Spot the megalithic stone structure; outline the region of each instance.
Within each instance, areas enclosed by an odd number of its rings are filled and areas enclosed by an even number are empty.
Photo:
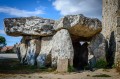
[[[109,66],[112,66],[114,63],[118,66],[117,62],[118,63],[119,61],[119,69],[120,67],[120,61],[117,60],[120,60],[120,0],[103,0],[103,12],[102,10],[103,14],[102,13],[103,17],[102,22],[103,26],[102,24],[103,28],[102,33],[104,36],[106,40],[106,43],[107,47],[106,45],[107,51],[107,58],[106,58],[109,64]]]
[[[86,61],[87,58],[83,58],[85,57],[80,55],[84,55],[84,52],[80,51],[75,51],[74,53],[74,49],[77,50],[76,45],[75,44],[78,43],[78,45],[80,41],[85,41],[85,42],[89,41],[90,42],[90,46],[89,52],[97,57],[99,57],[95,59],[100,59],[101,57],[105,57],[105,50],[101,51],[101,47],[104,46],[102,43],[99,43],[95,41],[96,39],[100,41],[103,38],[99,35],[102,29],[102,25],[100,20],[93,18],[88,18],[81,14],[77,14],[79,15],[69,15],[65,16],[59,20],[57,21],[54,20],[37,17],[31,17],[13,18],[8,18],[4,19],[5,29],[6,34],[12,36],[23,36],[23,38],[20,44],[18,45],[16,45],[18,56],[22,64],[36,65],[36,64],[40,67],[51,66],[56,68],[57,66],[57,71],[63,71],[61,72],[67,71],[68,66],[72,66],[74,63],[73,64],[74,55],[75,53],[79,54],[78,58],[81,57],[79,61],[78,59],[78,64],[80,64],[84,63],[84,59]],[[62,66],[62,63],[65,67],[64,68],[60,66]],[[84,47],[84,50],[88,48],[86,47]],[[88,52],[86,51],[86,56]],[[82,52],[82,54],[79,53]],[[94,47],[93,49],[91,48]],[[82,60],[83,62],[80,61]],[[24,49],[25,47],[25,51]]]

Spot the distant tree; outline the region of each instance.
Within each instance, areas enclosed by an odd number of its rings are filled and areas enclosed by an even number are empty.
[[[6,46],[6,41],[5,37],[1,36],[0,37],[0,51],[2,47]]]

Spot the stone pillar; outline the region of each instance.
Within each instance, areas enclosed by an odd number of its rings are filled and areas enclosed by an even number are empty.
[[[39,55],[41,48],[41,42],[38,36],[38,38],[31,37],[31,39],[28,43],[28,48],[26,57],[27,63],[27,64],[31,65],[35,65],[37,63],[36,60],[38,55]]]
[[[40,67],[51,66],[51,55],[52,45],[51,40],[52,42],[52,36],[48,36],[46,37],[42,37],[41,42],[41,50],[37,58],[37,63],[38,67]]]
[[[15,49],[14,47],[16,54],[17,52],[18,59],[19,59],[21,64],[26,64],[26,58],[27,50],[28,46],[26,42],[25,38],[24,36],[21,40],[21,43],[15,45]]]
[[[94,37],[92,39],[88,47],[89,48],[89,52],[90,54],[95,56],[96,60],[98,60],[102,59],[106,60],[105,54],[106,54],[105,44],[105,40],[104,36],[100,33],[101,34],[98,34]]]
[[[116,27],[117,31],[116,40],[117,44],[116,48],[115,61],[117,68],[118,69],[120,69],[120,17],[117,17],[117,29]]]
[[[107,41],[108,43],[108,52],[105,52],[108,54],[107,58],[109,61],[108,60],[109,66],[112,66],[116,60],[117,49],[119,49],[115,47],[118,46],[115,44],[118,44],[118,41],[116,41],[117,31],[116,33],[117,25],[117,18],[120,14],[120,9],[119,11],[120,7],[120,0],[103,0],[103,11],[102,15],[103,13],[102,25],[103,23],[102,27],[103,25],[102,33]]]
[[[70,62],[73,62],[73,53],[74,55],[73,47],[70,35],[68,31],[69,30],[63,29],[62,29],[56,33],[53,37],[52,44],[52,52],[51,50],[52,58],[52,66],[57,67],[57,71],[60,72],[58,71],[62,72],[60,71],[65,72],[66,72],[68,68],[69,63],[71,66],[72,63]],[[65,67],[60,67],[63,66]]]

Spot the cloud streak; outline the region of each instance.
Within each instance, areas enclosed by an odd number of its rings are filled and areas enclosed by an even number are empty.
[[[53,2],[53,6],[54,6],[56,10],[60,11],[61,16],[62,15],[77,14],[84,14],[85,16],[94,17],[101,18],[102,12],[102,0],[56,0]]]
[[[34,16],[42,14],[44,14],[44,11],[39,9],[36,9],[33,11],[21,10],[16,8],[10,7],[5,7],[7,6],[3,7],[0,6],[0,13],[5,13],[13,16],[24,17],[30,16]]]

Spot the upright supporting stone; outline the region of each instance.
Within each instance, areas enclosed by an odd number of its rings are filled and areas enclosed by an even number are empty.
[[[17,54],[21,64],[26,64],[26,60],[27,48],[26,40],[23,38],[25,37],[23,37],[20,44],[16,44],[15,47],[15,51]]]
[[[106,55],[105,57],[106,53],[105,45],[106,47],[105,43],[105,39],[103,35],[101,34],[99,34],[94,37],[92,39],[88,47],[89,48],[89,52],[90,54],[95,56],[96,60],[102,59],[106,60]]]
[[[69,32],[67,31],[69,30],[63,29],[59,31],[53,36],[52,44],[53,44],[51,53],[52,55],[52,66],[57,67],[59,68],[56,68],[61,70],[61,71],[65,71],[65,72],[68,70],[64,68],[67,68],[68,68],[67,61],[68,61],[68,63],[74,62],[73,61],[73,56],[74,52],[72,43]],[[63,66],[64,64],[66,66],[67,64],[67,67],[63,68],[63,70],[62,67],[59,66]],[[62,61],[65,60],[64,62]]]
[[[20,63],[25,64],[26,63],[26,59],[27,49],[27,45],[25,43],[21,43],[19,46],[20,48],[20,56],[21,58]]]
[[[27,63],[30,65],[35,65],[36,63],[36,59],[40,51],[41,47],[41,45],[40,47],[41,43],[39,39],[31,39],[29,42],[27,53],[26,59],[27,57]]]
[[[51,40],[52,42],[52,37],[50,36],[46,37],[42,37],[41,42],[41,50],[37,58],[37,63],[38,67],[40,67],[51,66],[51,53],[52,45]]]

